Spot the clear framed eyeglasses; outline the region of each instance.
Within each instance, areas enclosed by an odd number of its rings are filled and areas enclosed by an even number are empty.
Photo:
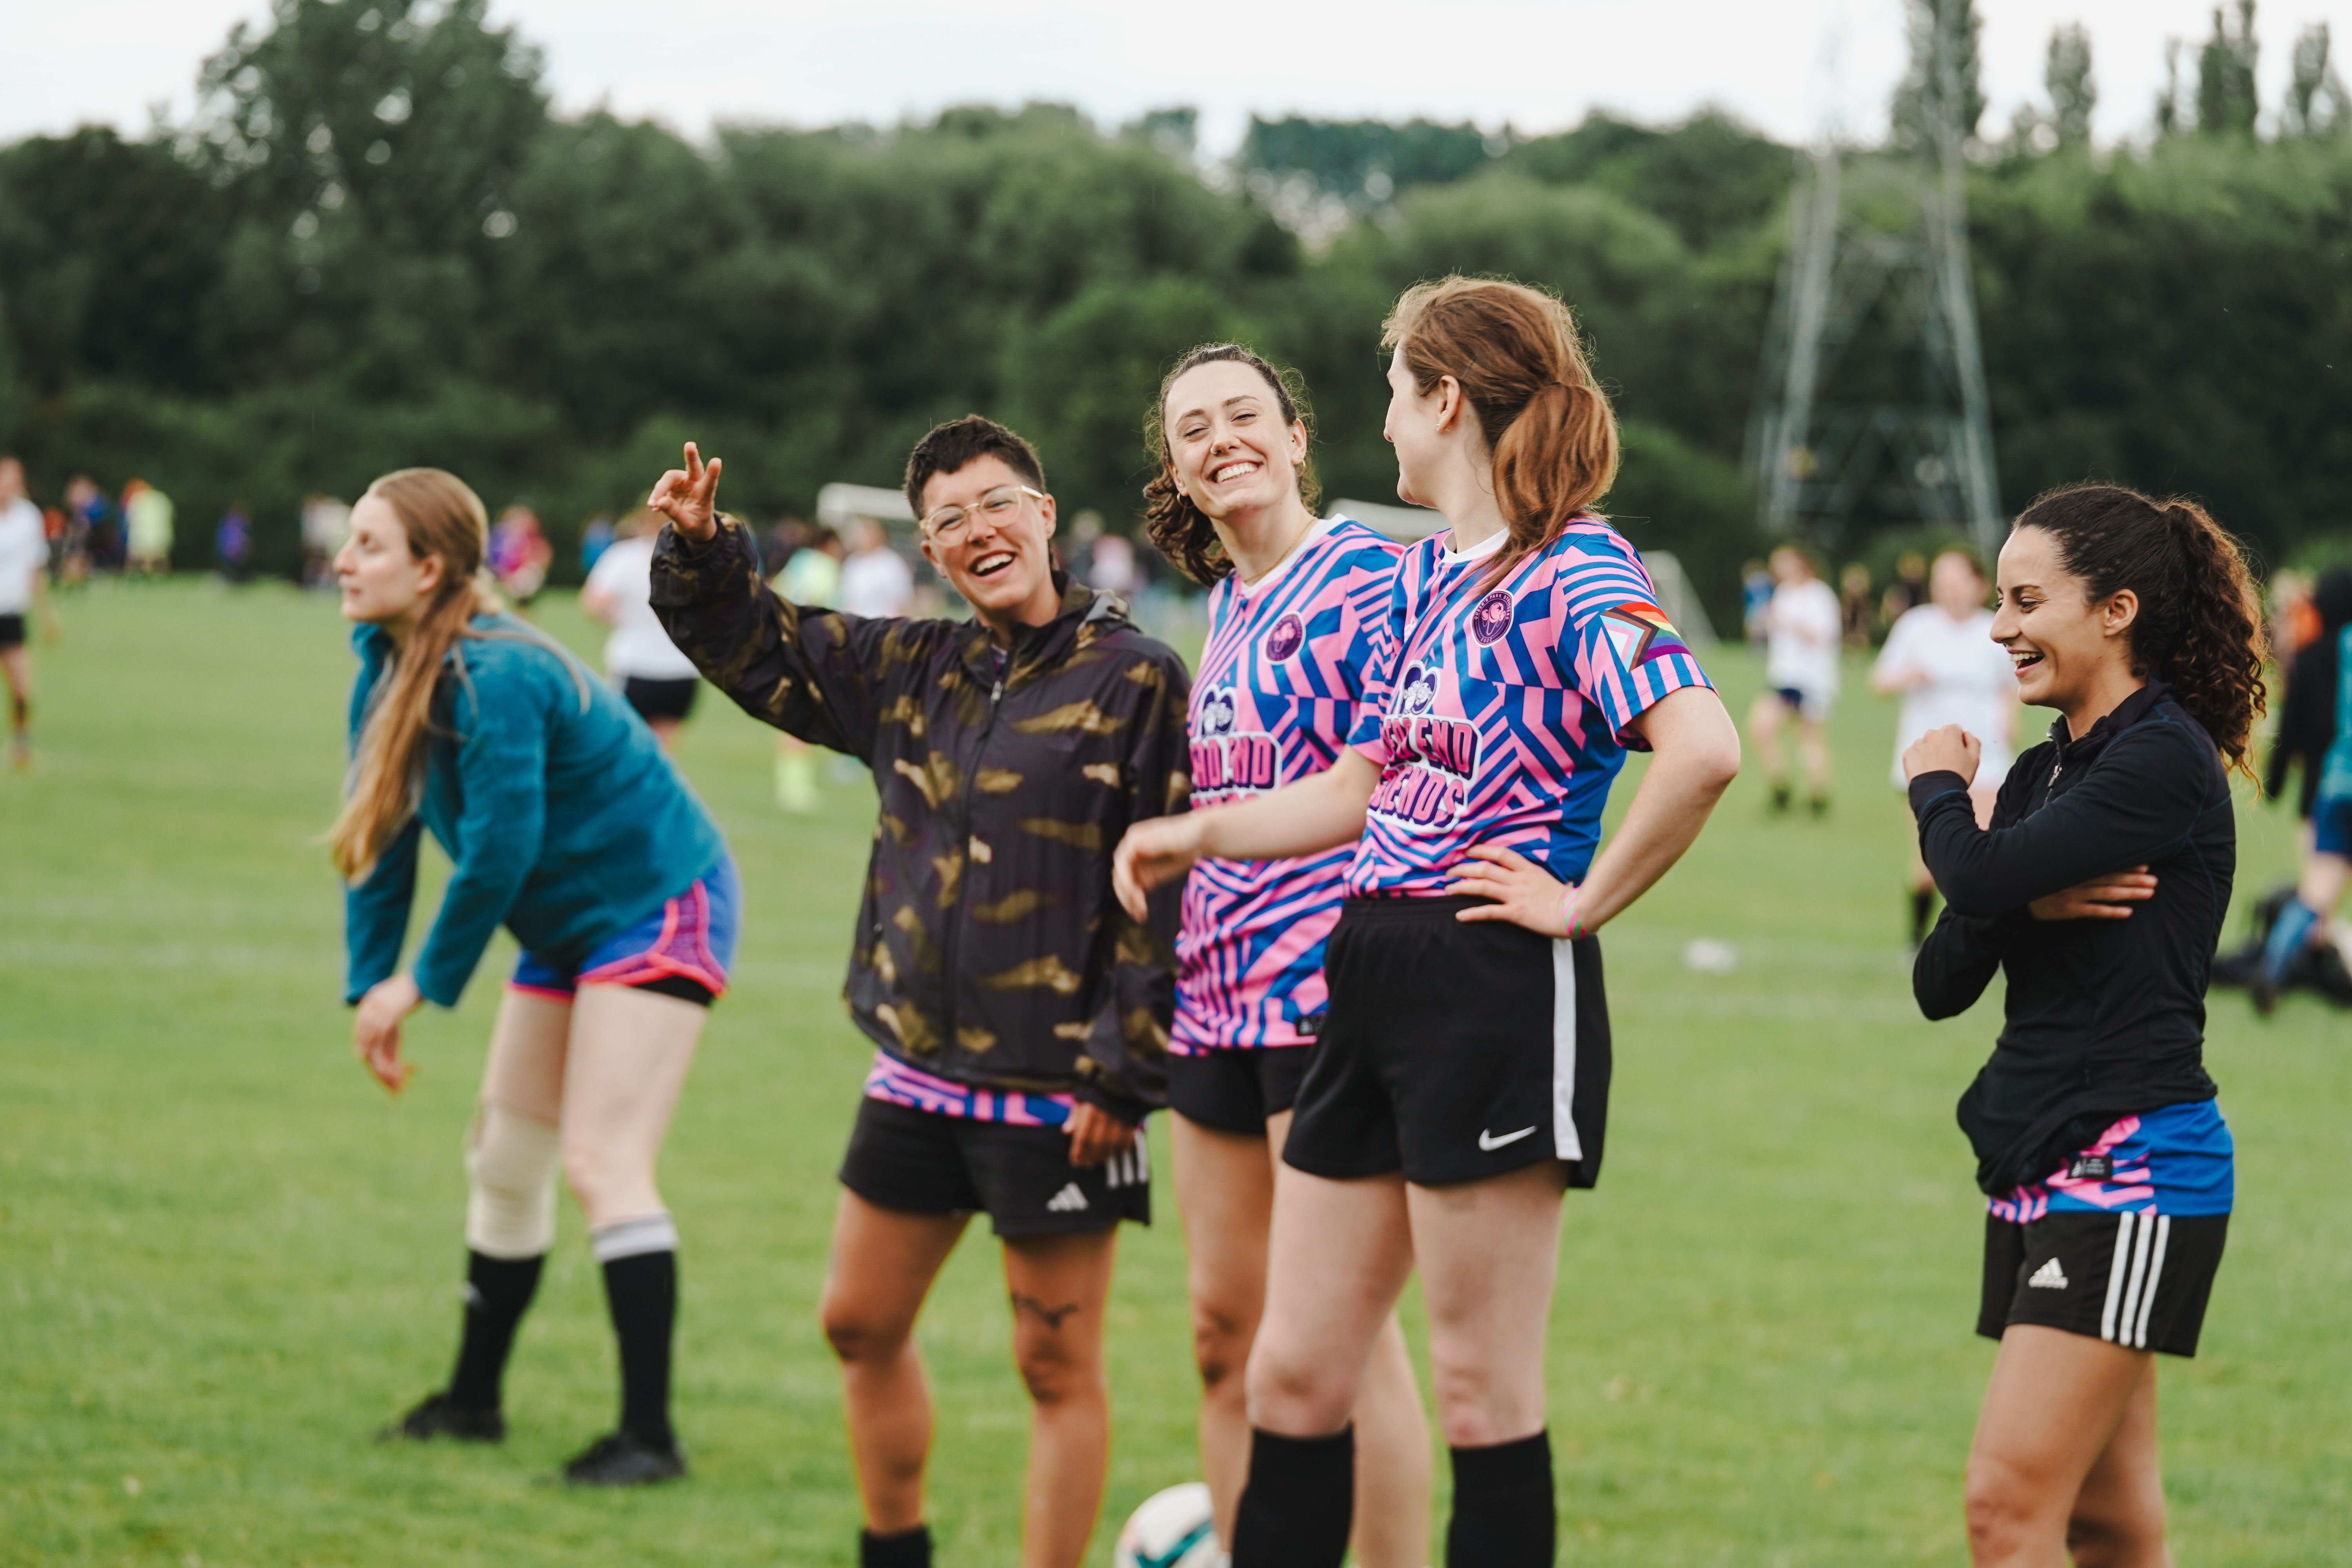
[[[952,542],[976,516],[996,528],[1007,523],[1025,498],[1043,501],[1044,493],[1026,485],[1007,485],[986,493],[971,508],[950,506],[940,509],[922,519],[921,527],[928,539]]]

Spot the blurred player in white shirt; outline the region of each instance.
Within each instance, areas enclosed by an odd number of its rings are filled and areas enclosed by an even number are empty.
[[[1768,648],[1766,688],[1749,710],[1748,728],[1771,785],[1774,809],[1786,810],[1792,795],[1780,737],[1783,722],[1793,719],[1799,729],[1799,750],[1806,770],[1811,811],[1818,817],[1828,809],[1831,763],[1823,729],[1838,689],[1842,616],[1836,593],[1818,577],[1809,558],[1792,543],[1774,550],[1769,566],[1777,585],[1760,617]]]
[[[1906,611],[1894,624],[1872,673],[1872,686],[1879,694],[1902,696],[1892,776],[1898,791],[1906,788],[1901,754],[1931,729],[1956,723],[1976,738],[1983,749],[1970,793],[1979,827],[1990,826],[1992,805],[2014,757],[2017,677],[2007,651],[1991,640],[1992,612],[1985,605],[1989,584],[1974,555],[1955,547],[1937,555],[1929,580],[1929,602]],[[1912,848],[1909,889],[1913,947],[1924,941],[1935,893],[1933,880],[1918,853],[1916,834],[1906,837]]]
[[[619,524],[617,540],[602,553],[581,590],[581,607],[614,628],[604,651],[607,676],[652,731],[665,752],[672,747],[677,731],[691,711],[700,682],[693,661],[675,647],[650,605],[651,568],[658,515],[641,509]]]
[[[852,526],[848,539],[850,552],[841,563],[839,581],[839,607],[845,613],[873,618],[902,617],[910,612],[914,585],[912,573],[905,558],[890,546],[880,525],[871,519],[860,518]]]
[[[41,511],[26,498],[25,472],[16,458],[0,458],[0,673],[4,671],[11,700],[11,764],[20,770],[31,766],[31,709],[34,693],[30,656],[27,648],[26,615],[37,611],[51,641],[58,635],[47,607],[44,572],[49,555]]]

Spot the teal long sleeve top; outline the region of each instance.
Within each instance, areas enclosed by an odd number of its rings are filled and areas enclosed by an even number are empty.
[[[495,930],[503,922],[527,951],[558,965],[576,965],[603,941],[651,914],[719,863],[728,851],[721,832],[622,697],[534,630],[509,616],[478,616],[447,657],[436,693],[419,808],[365,878],[346,887],[347,1003],[397,971],[414,896],[420,833],[428,830],[452,860],[452,874],[412,971],[422,995],[443,1007],[456,1005]],[[360,626],[352,637],[360,663],[349,709],[349,744],[355,754],[372,695],[390,663],[393,642],[379,627]]]

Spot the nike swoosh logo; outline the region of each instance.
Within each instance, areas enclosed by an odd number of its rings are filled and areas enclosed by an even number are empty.
[[[1538,1130],[1533,1124],[1516,1131],[1496,1137],[1483,1130],[1478,1140],[1479,1148],[1485,1152],[1492,1152],[1532,1134]]]

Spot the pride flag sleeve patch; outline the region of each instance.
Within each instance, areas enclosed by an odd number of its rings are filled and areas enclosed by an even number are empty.
[[[1630,601],[1603,612],[1601,618],[1603,630],[1622,667],[1631,671],[1645,662],[1675,654],[1689,654],[1689,648],[1664,612],[1654,605]]]

